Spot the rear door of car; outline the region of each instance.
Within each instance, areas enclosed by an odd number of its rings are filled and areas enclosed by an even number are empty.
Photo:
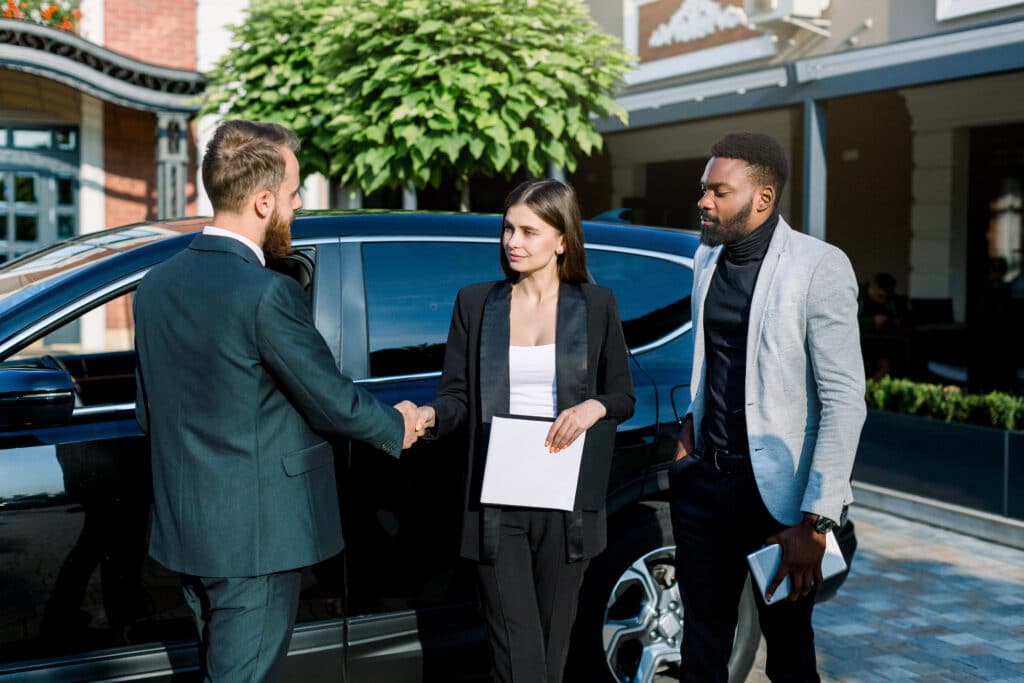
[[[112,268],[108,285],[83,296],[69,292],[67,305],[24,331],[17,342],[0,351],[0,370],[51,363],[65,368],[75,380],[78,404],[69,422],[0,429],[0,682],[38,676],[69,680],[186,680],[196,672],[195,630],[181,594],[178,577],[147,556],[151,491],[148,446],[135,421],[133,293],[144,271],[119,274]],[[297,626],[288,663],[288,676],[295,681],[339,681],[343,670],[343,571],[337,561],[306,570]],[[320,330],[336,345],[340,343],[340,312],[338,306],[339,244],[334,238],[295,244],[307,257],[293,260],[288,273],[300,279],[309,274],[308,289]]]

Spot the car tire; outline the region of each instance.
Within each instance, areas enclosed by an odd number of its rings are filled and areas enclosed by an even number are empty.
[[[616,515],[609,522],[607,549],[590,564],[582,587],[565,680],[599,683],[653,683],[658,676],[678,677],[679,649],[684,617],[679,600],[674,568],[675,552],[668,503],[653,501],[636,504]],[[748,586],[740,602],[737,631],[729,666],[729,683],[743,683],[752,668],[761,637],[753,595]]]

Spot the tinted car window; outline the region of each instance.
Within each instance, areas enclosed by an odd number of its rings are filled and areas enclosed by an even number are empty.
[[[627,344],[632,348],[645,346],[677,330],[691,320],[690,297],[693,279],[691,269],[684,265],[661,258],[637,254],[587,248],[588,267],[596,283],[613,289],[619,309]]]
[[[459,289],[475,282],[501,279],[503,275],[499,263],[498,245],[493,243],[421,242],[382,242],[364,244],[363,251],[370,351],[370,376],[381,377],[437,371],[441,368],[455,298]]]

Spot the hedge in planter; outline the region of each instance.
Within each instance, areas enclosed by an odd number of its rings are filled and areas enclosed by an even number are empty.
[[[959,387],[924,383],[903,379],[885,377],[878,380],[868,378],[866,386],[866,400],[869,408],[930,417],[950,422],[962,422],[1011,430],[1024,429],[1024,398],[998,392],[981,395],[963,394]]]

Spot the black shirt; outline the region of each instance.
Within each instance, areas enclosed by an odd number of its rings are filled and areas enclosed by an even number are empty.
[[[757,277],[778,221],[777,211],[740,242],[723,247],[704,305],[704,329],[707,367],[705,380],[706,410],[702,425],[702,432],[710,445],[729,453],[749,453],[747,428],[744,409],[747,339],[751,300]]]

